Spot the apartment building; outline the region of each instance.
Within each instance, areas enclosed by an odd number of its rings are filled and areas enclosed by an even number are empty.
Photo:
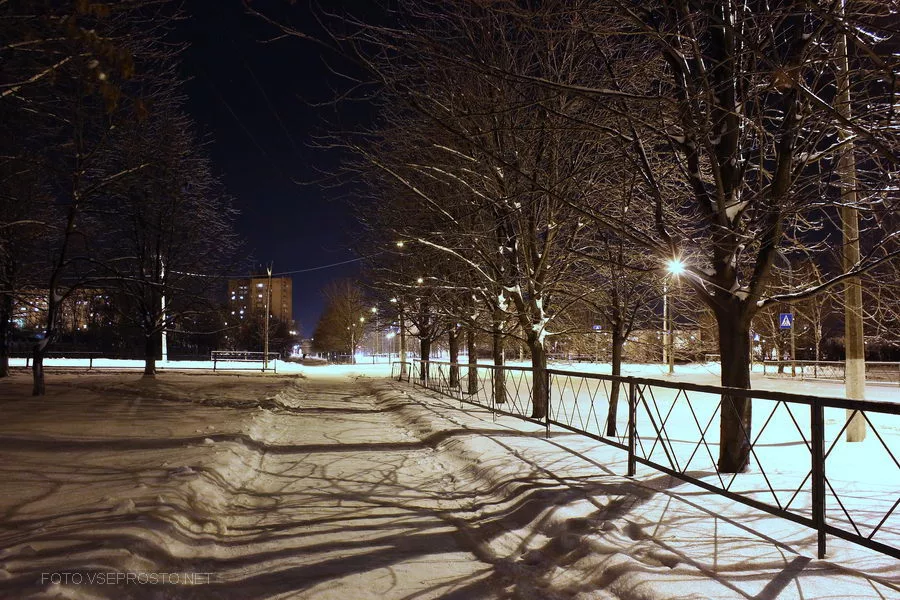
[[[264,316],[268,293],[270,293],[269,302],[271,317],[290,323],[293,319],[292,308],[292,279],[288,277],[274,277],[270,280],[267,275],[242,279],[233,279],[228,281],[228,314],[239,320],[246,320],[251,318]],[[271,290],[268,289],[271,280]]]

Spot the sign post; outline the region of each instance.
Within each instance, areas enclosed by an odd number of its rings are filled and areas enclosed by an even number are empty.
[[[600,334],[602,330],[602,325],[598,324],[593,324],[592,329],[597,335],[595,339],[595,362],[600,362]]]
[[[795,331],[793,324],[794,317],[793,313],[779,313],[779,329],[790,329],[791,353],[791,376],[795,378],[796,372],[795,341]]]

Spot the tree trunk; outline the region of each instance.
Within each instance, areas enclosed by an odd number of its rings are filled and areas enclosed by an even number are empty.
[[[400,323],[399,330],[400,340],[399,345],[400,361],[401,365],[400,370],[400,380],[407,376],[407,342],[405,323],[405,316],[402,304],[400,305],[400,318],[399,316]]]
[[[736,473],[745,471],[749,463],[752,419],[752,403],[750,398],[736,397],[723,394],[722,399],[720,419],[720,449],[718,463],[719,471],[723,473]],[[719,329],[719,344],[721,359],[721,386],[750,389],[749,359],[749,321],[742,318],[736,311],[717,314]]]
[[[44,353],[40,346],[42,345],[38,342],[33,349],[32,360],[33,390],[31,395],[35,396],[41,396],[45,395],[45,380],[43,362]]]
[[[431,345],[431,340],[428,338],[420,338],[420,357],[421,361],[420,374],[420,378],[423,385],[427,382],[429,366]]]
[[[493,371],[493,378],[494,398],[496,404],[503,404],[506,402],[505,383],[505,371],[501,368],[504,363],[504,347],[502,333],[501,322],[495,321],[493,326],[492,337],[492,349],[493,363],[496,367]]]
[[[12,316],[12,297],[7,294],[3,294],[0,298],[0,378],[7,377],[10,375],[9,364],[9,353],[10,345],[9,341],[10,333],[10,320]]]
[[[535,335],[529,335],[528,343],[531,355],[533,375],[532,392],[533,407],[531,417],[535,419],[543,419],[547,417],[549,406],[549,384],[547,370],[547,359],[546,350],[542,340]]]
[[[448,333],[448,341],[450,358],[449,381],[449,385],[451,388],[455,388],[459,387],[459,368],[458,364],[459,354],[459,332],[455,327],[451,327]]]
[[[621,366],[625,337],[618,326],[614,326],[612,331],[611,366],[611,371],[612,375],[621,376]],[[609,409],[607,417],[606,430],[606,436],[613,437],[617,434],[616,421],[616,417],[621,384],[616,380],[611,382],[611,386],[609,400]]]
[[[145,336],[145,365],[143,375],[146,378],[154,378],[156,375],[156,361],[158,357],[160,349],[161,336],[161,332],[155,332]]]
[[[468,394],[473,395],[477,394],[478,388],[477,353],[476,338],[475,329],[470,327],[467,331],[468,372]]]

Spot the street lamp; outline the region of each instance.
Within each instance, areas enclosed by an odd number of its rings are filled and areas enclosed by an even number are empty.
[[[269,333],[270,311],[271,290],[273,263],[270,262],[267,266],[267,272],[268,278],[265,308],[265,323],[264,346],[264,371],[268,369],[269,351]]]
[[[375,340],[373,344],[373,351],[376,356],[381,353],[379,352],[380,338],[380,334],[378,318],[378,308],[374,306],[370,309],[373,314],[375,319]],[[376,361],[373,357],[373,363]]]
[[[664,303],[663,308],[664,334],[663,332],[664,360],[668,365],[668,374],[674,374],[674,321],[668,297],[668,276],[663,281],[663,297]],[[676,277],[683,273],[685,269],[683,262],[677,258],[673,258],[667,262],[667,269],[668,273]]]

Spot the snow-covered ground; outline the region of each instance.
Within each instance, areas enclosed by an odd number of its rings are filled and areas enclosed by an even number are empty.
[[[625,478],[625,453],[583,437],[554,430],[547,439],[542,427],[468,406],[385,379],[388,365],[309,367],[279,365],[279,373],[216,374],[164,372],[153,382],[133,373],[47,370],[47,397],[31,399],[29,375],[21,371],[0,383],[0,407],[4,416],[0,446],[0,597],[5,598],[595,598],[599,599],[716,598],[900,598],[899,561],[829,537],[829,558],[816,561],[813,530],[754,510],[645,468],[633,479]],[[696,381],[705,375],[679,367],[676,377]],[[776,383],[784,390],[783,381],[754,379],[755,388]],[[829,384],[830,395],[839,395],[842,386]],[[883,400],[897,400],[895,388]]]

